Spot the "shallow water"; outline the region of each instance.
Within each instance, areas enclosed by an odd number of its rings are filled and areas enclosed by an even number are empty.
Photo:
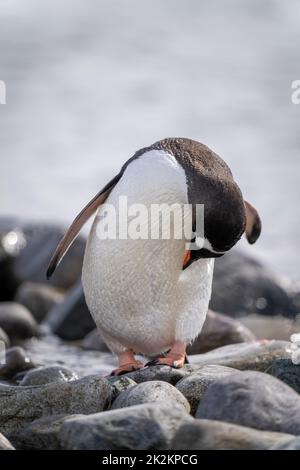
[[[300,279],[299,220],[299,188],[300,106],[291,104],[291,81],[299,79],[300,3],[296,0],[285,2],[278,0],[246,0],[242,2],[234,0],[207,2],[196,0],[153,0],[149,2],[114,0],[110,2],[87,0],[44,1],[36,0],[2,0],[0,8],[0,78],[7,84],[7,105],[0,105],[0,213],[69,222],[83,205],[118,169],[135,150],[165,136],[187,136],[206,143],[229,163],[247,199],[257,206],[263,219],[263,236],[255,247],[248,247],[251,253],[261,258],[281,274]]]
[[[47,337],[42,340],[32,339],[26,343],[26,349],[29,353],[31,359],[39,366],[51,366],[57,364],[67,367],[77,373],[80,378],[89,375],[96,375],[105,376],[110,374],[110,373],[116,365],[116,361],[113,354],[96,351],[87,351],[73,345],[67,345],[55,338]]]

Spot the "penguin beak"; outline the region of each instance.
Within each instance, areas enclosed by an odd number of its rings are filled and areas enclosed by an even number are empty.
[[[184,254],[183,267],[183,269],[187,268],[189,266],[191,259],[191,252],[190,250],[186,250]]]
[[[203,249],[195,251],[195,255],[196,256],[192,257],[192,253],[190,250],[186,250],[184,254],[183,266],[183,270],[189,267],[192,263],[198,259],[205,258],[218,258],[224,255],[225,254],[224,252],[220,253],[216,253],[203,248]]]

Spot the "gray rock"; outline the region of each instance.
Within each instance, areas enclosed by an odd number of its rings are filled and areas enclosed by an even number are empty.
[[[283,442],[279,442],[275,444],[271,448],[271,450],[300,450],[300,437],[293,437],[287,441]]]
[[[26,239],[26,246],[15,259],[14,268],[15,275],[20,282],[33,282],[42,283],[46,281],[46,271],[52,255],[58,244],[65,232],[64,228],[50,224],[43,224],[19,222],[19,228],[24,232]],[[80,236],[78,236],[68,251],[68,253],[64,260],[48,282],[52,285],[65,289],[71,288],[80,278],[85,245],[85,239]]]
[[[38,323],[42,321],[50,310],[56,305],[62,302],[65,296],[63,292],[57,288],[53,287],[54,286],[39,283],[25,282],[18,289],[14,300],[19,303],[25,306],[32,314],[35,319]]]
[[[196,370],[186,377],[177,382],[176,387],[185,397],[188,401],[191,407],[191,414],[195,415],[201,398],[210,385],[216,380],[229,374],[237,371],[232,368],[224,366],[212,365],[206,365]]]
[[[5,348],[8,348],[10,345],[10,341],[7,335],[3,329],[1,327],[0,329],[0,342],[4,343]]]
[[[289,341],[292,334],[300,332],[300,316],[298,315],[293,319],[287,318],[280,315],[275,316],[271,316],[255,314],[250,314],[245,317],[239,319],[241,323],[254,333],[257,339],[273,339]]]
[[[286,359],[291,359],[290,342],[275,340],[273,341],[257,341],[250,343],[240,343],[232,345],[228,345],[203,354],[189,356],[189,360],[192,365],[198,365],[199,366],[209,364],[222,365],[241,370],[249,370],[266,371],[277,358]]]
[[[288,385],[292,388],[298,393],[300,393],[300,365],[293,364],[293,362],[289,359],[275,359],[270,366],[266,371],[266,372],[279,379]]]
[[[136,385],[136,382],[130,378],[125,375],[120,375],[122,376],[112,376],[107,378],[108,381],[112,387],[112,401],[114,401],[119,394],[132,387]]]
[[[157,366],[151,366],[126,374],[126,376],[131,378],[137,383],[145,382],[147,381],[158,380],[170,383],[174,385],[181,379],[191,373],[194,369],[194,367],[190,365],[186,365],[180,369],[175,369],[168,366],[161,365]]]
[[[0,326],[6,333],[9,337],[12,342],[15,343],[21,340],[32,337],[37,335],[38,331],[37,324],[33,317],[27,308],[17,303],[13,302],[2,302],[0,305]]]
[[[67,340],[76,340],[81,339],[87,335],[91,331],[95,328],[95,324],[88,310],[84,297],[81,283],[78,283],[70,290],[63,302],[57,305],[50,311],[45,320],[45,323],[50,326],[53,332],[61,338]]]
[[[57,366],[41,367],[37,368],[29,371],[24,377],[20,383],[21,386],[28,386],[41,385],[50,383],[55,382],[67,382],[71,381],[78,380],[78,377],[76,373],[69,369],[59,365],[55,365]]]
[[[106,345],[101,335],[101,332],[96,328],[86,335],[83,340],[81,344],[82,348],[88,350],[95,350],[107,352],[109,349]]]
[[[3,434],[0,433],[0,450],[15,450],[11,443],[6,438]]]
[[[20,347],[13,347],[6,351],[5,363],[0,365],[0,377],[12,377],[19,372],[25,371],[36,367],[32,361],[27,353]]]
[[[85,414],[95,413],[103,410],[109,405],[111,398],[111,388],[108,382],[104,379],[97,376],[89,376],[80,380],[68,382],[57,382],[39,386],[17,387],[0,385],[0,428],[8,437],[18,432],[32,421],[41,417],[56,414],[72,414],[76,413]]]
[[[267,374],[251,371],[233,373],[220,379],[212,383],[202,398],[196,414],[197,418],[209,419],[228,422],[238,424],[257,429],[294,434],[300,434],[300,397],[295,391],[279,380]]]
[[[62,450],[59,434],[62,424],[69,419],[75,418],[83,415],[66,415],[63,414],[59,415],[52,415],[35,420],[26,426],[19,432],[10,436],[11,441],[17,449],[32,450]]]
[[[178,430],[170,446],[171,450],[264,450],[272,448],[275,445],[283,445],[291,439],[291,435],[287,434],[257,430],[242,426],[218,421],[204,420],[196,420],[182,424]]]
[[[247,313],[256,313],[268,315],[281,315],[293,317],[298,313],[295,307],[294,302],[289,293],[280,280],[270,271],[256,260],[243,253],[236,248],[217,260],[215,264],[212,296],[210,304],[210,308],[216,311],[220,311],[231,316],[237,316]]]
[[[113,403],[111,408],[114,409],[123,408],[153,402],[173,402],[181,405],[189,414],[190,410],[190,406],[186,398],[172,385],[166,382],[160,381],[148,381],[134,386],[120,393]]]
[[[29,223],[18,218],[6,217],[0,217],[0,264],[2,258],[1,253],[9,257],[10,264],[5,272],[5,277],[1,278],[4,271],[0,269],[0,280],[4,280],[6,285],[9,289],[10,297],[6,296],[0,300],[11,300],[18,285],[24,282],[46,282],[46,272],[49,262],[54,251],[65,232],[65,228],[53,224],[37,223]],[[79,235],[76,239],[69,250],[67,255],[62,263],[51,278],[49,284],[65,289],[69,288],[77,282],[80,278],[85,245],[85,239]],[[13,247],[9,243],[9,253],[5,247],[5,239],[2,244],[2,239],[11,232],[17,235],[16,242]],[[0,298],[3,284],[0,282]]]
[[[197,354],[206,352],[225,345],[246,342],[255,341],[255,335],[241,323],[239,321],[222,314],[209,310],[202,330],[200,334],[191,345],[187,349],[187,354]]]
[[[72,419],[69,420],[63,424],[60,434],[61,446],[66,449],[79,450],[134,450],[163,449],[168,448],[175,433],[182,423],[193,419],[184,411],[183,407],[173,402],[171,403],[156,402],[124,408]]]

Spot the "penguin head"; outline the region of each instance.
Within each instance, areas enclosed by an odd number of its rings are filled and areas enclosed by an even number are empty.
[[[206,187],[203,193],[204,215],[204,237],[197,243],[200,249],[194,250],[192,259],[206,258],[217,258],[222,256],[232,248],[240,239],[244,233],[248,242],[253,245],[259,237],[261,232],[261,220],[257,211],[251,204],[244,200],[241,191],[234,181],[228,182],[214,183],[212,187],[209,181],[210,188]]]

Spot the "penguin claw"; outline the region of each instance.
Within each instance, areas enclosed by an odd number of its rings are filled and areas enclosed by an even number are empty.
[[[149,361],[146,363],[144,367],[146,368],[147,367],[158,365],[157,359],[156,359]]]
[[[110,375],[111,376],[120,376],[130,372],[133,372],[140,369],[144,367],[144,365],[140,362],[137,361],[133,363],[128,363],[123,365],[118,368],[113,370]]]
[[[182,368],[188,361],[187,356],[177,359],[179,360],[174,360],[171,356],[167,354],[166,356],[159,357],[154,359],[150,361],[145,364],[145,367],[160,365],[166,365],[176,369]]]

